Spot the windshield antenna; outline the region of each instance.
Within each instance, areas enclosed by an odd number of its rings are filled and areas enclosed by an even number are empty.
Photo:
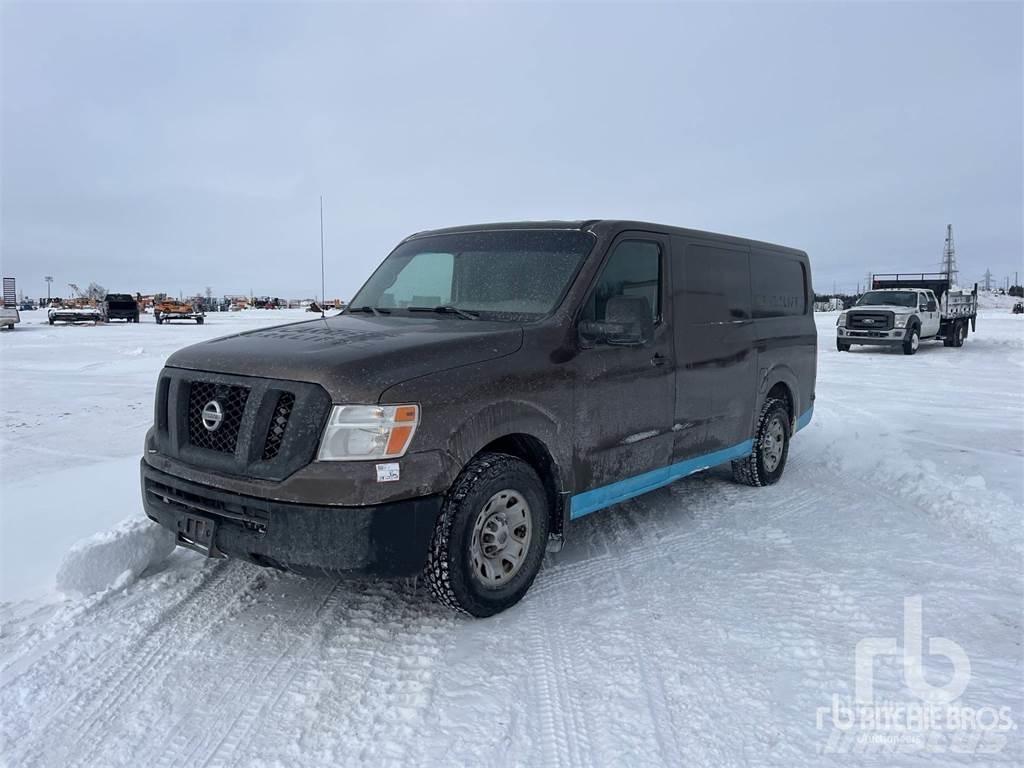
[[[320,223],[321,257],[321,301],[320,305],[321,313],[321,318],[325,320],[325,282],[324,259],[324,237],[323,214],[323,197],[321,193],[320,200]]]

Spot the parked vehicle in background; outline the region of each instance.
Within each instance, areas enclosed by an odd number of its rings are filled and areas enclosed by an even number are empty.
[[[190,302],[171,299],[164,299],[154,305],[154,316],[157,324],[174,321],[193,321],[199,324],[204,324],[205,314],[202,310],[197,308]]]
[[[1018,302],[1013,305],[1012,312],[1014,314],[1024,314],[1024,302]]]
[[[73,324],[80,323],[90,323],[97,324],[104,321],[103,309],[94,302],[83,299],[74,299],[65,301],[56,305],[51,305],[47,312],[48,321],[51,326],[57,323]]]
[[[810,421],[814,402],[817,346],[810,267],[805,252],[738,238],[641,222],[589,221],[497,224],[422,232],[400,242],[340,315],[240,334],[190,347],[171,355],[157,383],[154,427],[147,433],[141,471],[146,515],[175,533],[179,544],[213,557],[236,556],[258,564],[300,571],[345,571],[407,576],[423,572],[436,600],[477,617],[492,615],[516,603],[530,588],[547,548],[559,548],[573,520],[729,461],[737,482],[764,487],[782,478],[792,434]]]
[[[914,274],[880,274],[872,276],[872,289],[863,295],[852,308],[841,313],[837,321],[837,350],[849,351],[852,345],[877,345],[902,348],[905,355],[915,355],[922,340],[942,340],[947,347],[962,347],[970,331],[975,331],[978,305],[977,284],[972,291],[953,287],[945,273],[918,273]]]
[[[105,299],[105,313],[107,321],[116,320],[124,320],[128,322],[138,323],[140,312],[139,305],[135,297],[129,294],[114,294],[108,293]]]
[[[20,323],[20,314],[18,310],[16,284],[15,279],[10,277],[3,277],[3,300],[0,306],[0,328],[9,330],[13,330],[15,325]]]

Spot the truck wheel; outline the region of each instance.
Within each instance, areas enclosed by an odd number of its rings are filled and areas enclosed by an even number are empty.
[[[851,344],[841,342],[837,339],[836,345],[838,352],[849,352]]]
[[[962,322],[958,322],[955,326],[953,336],[953,346],[959,348],[963,346],[966,338],[966,324]]]
[[[913,327],[908,336],[903,343],[903,351],[905,355],[911,355],[915,354],[919,347],[920,343],[920,335],[918,327]]]
[[[476,617],[488,617],[511,607],[524,596],[537,575],[546,549],[549,515],[546,490],[535,471],[526,462],[506,454],[484,453],[469,463],[448,491],[432,539],[425,575],[434,598],[444,605]]]
[[[768,398],[761,411],[751,453],[743,458],[732,461],[734,479],[739,483],[754,486],[764,486],[776,483],[781,477],[787,460],[791,426],[790,415],[783,400],[776,398]]]
[[[163,318],[158,314],[155,315],[155,320],[156,324],[162,324],[163,322]]]
[[[200,317],[198,318],[196,318],[197,325],[202,325],[204,322],[204,318]]]

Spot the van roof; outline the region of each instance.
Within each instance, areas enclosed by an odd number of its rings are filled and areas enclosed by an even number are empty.
[[[644,230],[667,234],[674,234],[728,241],[740,244],[790,252],[806,256],[802,250],[781,245],[724,234],[641,221],[617,219],[592,219],[588,220],[560,220],[497,222],[457,226],[418,232],[405,239],[409,240],[431,235],[506,230],[537,230],[541,229],[589,231],[599,236],[615,236],[619,231],[632,230]]]

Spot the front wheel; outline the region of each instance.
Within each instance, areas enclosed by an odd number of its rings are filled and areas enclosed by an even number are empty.
[[[911,329],[909,334],[903,343],[903,351],[905,355],[911,355],[915,354],[919,347],[920,343],[920,335],[919,331],[916,327]]]
[[[507,454],[485,453],[471,461],[458,477],[446,496],[432,539],[425,575],[433,596],[441,604],[476,617],[488,617],[511,607],[525,595],[537,575],[546,549],[549,515],[546,490],[536,472],[526,462]]]
[[[786,463],[791,432],[791,422],[789,412],[784,401],[777,398],[770,398],[765,402],[760,414],[751,453],[743,458],[732,461],[732,467],[735,480],[740,483],[753,486],[764,486],[774,484],[781,478]]]

